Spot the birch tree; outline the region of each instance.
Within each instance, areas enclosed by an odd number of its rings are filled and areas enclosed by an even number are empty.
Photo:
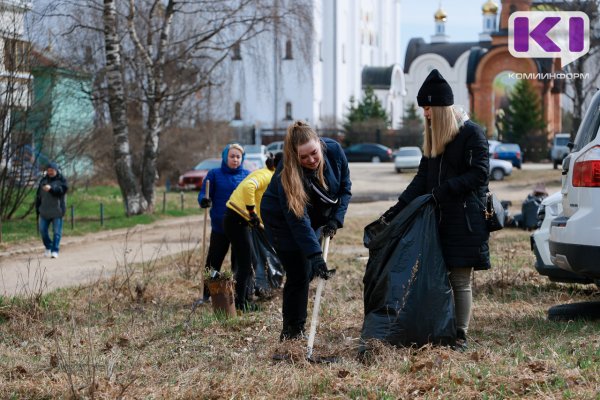
[[[148,202],[141,194],[135,177],[132,168],[127,119],[127,111],[123,80],[120,38],[118,34],[118,21],[115,0],[104,0],[104,30],[106,62],[106,75],[108,98],[108,102],[113,129],[115,170],[124,200],[126,215],[140,214],[148,208]]]
[[[271,31],[294,33],[310,42],[312,35],[312,8],[308,6],[309,0],[286,1],[282,0],[202,0],[191,1],[161,0],[130,0],[126,2],[90,0],[80,1],[64,0],[60,6],[53,4],[55,16],[70,20],[64,34],[72,35],[82,30],[98,33],[98,10],[102,11],[101,20],[104,55],[97,70],[99,78],[98,96],[104,95],[113,131],[115,167],[128,215],[154,211],[155,189],[158,178],[157,161],[160,150],[160,137],[169,125],[177,122],[181,107],[195,96],[202,96],[204,89],[224,82],[219,75],[220,69],[231,56],[234,48],[259,38],[261,34]],[[137,172],[133,170],[128,128],[128,108],[132,103],[142,107],[136,111],[144,117],[144,144],[141,157],[141,170]],[[97,17],[84,18],[83,13]]]

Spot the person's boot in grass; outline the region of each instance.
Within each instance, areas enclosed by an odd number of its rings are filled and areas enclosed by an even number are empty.
[[[209,286],[205,284],[204,286],[203,293],[203,299],[202,297],[203,303],[208,303],[208,302],[210,298],[210,292],[208,287]]]
[[[466,351],[468,348],[467,336],[463,329],[458,328],[457,331],[456,343],[454,347],[455,350],[462,351]]]
[[[280,334],[280,342],[292,341],[303,340],[308,338],[305,334],[304,327],[303,325],[290,325],[284,324],[283,328]],[[278,352],[272,355],[272,361],[292,361],[292,354],[288,352],[286,353],[282,352]]]
[[[306,337],[304,329],[304,325],[284,325],[284,326],[280,334],[280,341],[282,342],[286,340],[300,340],[308,338]]]

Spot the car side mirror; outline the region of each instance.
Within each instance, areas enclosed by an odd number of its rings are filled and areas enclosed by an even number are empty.
[[[574,146],[574,142],[570,142],[572,141],[568,142],[567,146],[569,149],[569,151],[573,151],[572,150]]]

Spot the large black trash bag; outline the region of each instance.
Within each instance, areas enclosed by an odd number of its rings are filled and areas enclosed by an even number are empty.
[[[255,287],[267,292],[281,287],[285,273],[278,256],[266,237],[264,230],[259,227],[251,228],[251,233],[253,249],[253,263],[255,274]]]
[[[421,346],[429,343],[454,346],[456,339],[455,311],[452,291],[442,254],[434,204],[431,195],[423,195],[414,200],[383,230],[377,221],[365,228],[365,244],[369,249],[369,259],[363,280],[364,286],[364,321],[362,329],[360,353],[364,355],[368,339],[379,339],[397,346]]]

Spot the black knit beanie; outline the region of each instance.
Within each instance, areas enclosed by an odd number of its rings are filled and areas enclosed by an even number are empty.
[[[454,99],[452,90],[450,86],[437,69],[433,69],[427,77],[418,92],[417,98],[417,102],[420,107],[431,106],[450,106],[454,104]]]

